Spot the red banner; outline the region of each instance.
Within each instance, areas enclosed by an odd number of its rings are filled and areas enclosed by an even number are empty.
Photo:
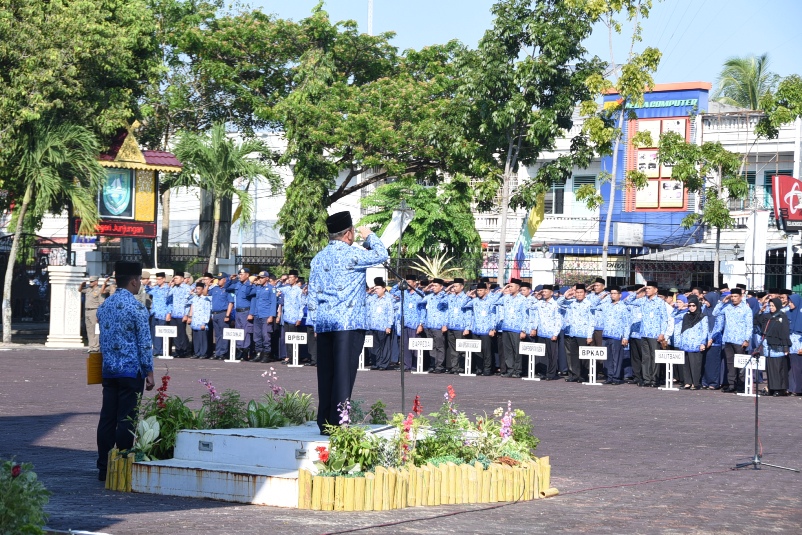
[[[774,211],[775,219],[781,219],[793,221],[802,221],[802,181],[790,176],[782,175],[776,175],[772,177],[772,191],[774,199]]]
[[[96,227],[95,234],[99,236],[116,237],[147,238],[155,238],[157,234],[157,228],[155,223],[132,221],[108,220],[100,220]],[[77,234],[81,223],[81,219],[76,219],[74,232]]]

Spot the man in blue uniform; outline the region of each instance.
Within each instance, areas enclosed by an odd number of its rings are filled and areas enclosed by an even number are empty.
[[[171,287],[165,282],[166,272],[158,272],[154,275],[156,279],[155,284],[150,285],[146,288],[146,292],[151,296],[154,327],[154,332],[156,326],[162,326],[167,325],[167,316],[171,310],[168,304],[168,295]],[[154,337],[153,342],[153,355],[158,356],[169,353],[169,348],[164,348],[168,351],[163,351],[162,343],[163,339],[160,337]]]
[[[183,274],[176,274],[171,282],[168,294],[168,304],[170,304],[170,311],[166,318],[167,324],[177,327],[177,336],[174,340],[174,347],[175,351],[173,356],[177,358],[187,358],[191,356],[191,350],[189,339],[187,335],[185,316],[187,313],[188,303],[191,293],[190,286],[186,284]]]
[[[445,345],[448,315],[448,307],[447,294],[443,291],[444,281],[439,278],[434,278],[427,288],[428,292],[422,302],[425,307],[424,326],[427,337],[432,339],[433,348],[430,353],[432,358],[429,373],[445,373]]]
[[[215,278],[216,279],[209,287],[208,294],[211,299],[212,321],[215,342],[213,359],[223,360],[227,357],[229,346],[229,341],[223,339],[223,329],[228,327],[230,319],[228,315],[229,294],[224,288],[230,276],[224,272],[219,272]]]
[[[366,271],[368,267],[384,262],[388,257],[386,248],[375,234],[367,227],[361,227],[358,231],[364,241],[365,249],[352,246],[357,232],[353,227],[350,212],[339,212],[328,217],[326,223],[329,236],[329,244],[313,258],[311,265],[308,307],[314,311],[316,333],[318,337],[318,364],[317,368],[319,405],[317,420],[321,433],[325,433],[325,424],[335,425],[339,423],[338,405],[350,398],[357,372],[359,356],[363,349],[366,324]]]
[[[236,312],[235,321],[236,328],[244,330],[245,334],[244,340],[239,340],[236,342],[237,348],[237,358],[248,361],[251,344],[253,328],[253,317],[250,313],[251,301],[255,295],[256,287],[249,282],[250,272],[249,268],[243,268],[239,270],[236,280],[232,277],[226,285],[226,289],[234,294],[235,298],[235,303],[234,307]]]
[[[367,327],[373,337],[373,346],[370,351],[372,359],[372,370],[386,370],[390,368],[391,354],[391,333],[395,319],[394,298],[386,293],[386,283],[382,277],[376,277],[374,281],[374,286],[371,294],[367,296]]]
[[[270,274],[266,271],[261,271],[258,275],[255,284],[255,296],[252,300],[250,314],[254,317],[253,324],[253,331],[256,356],[253,362],[268,362],[270,358],[272,333],[274,329],[277,311],[276,289],[269,281]]]
[[[141,286],[142,267],[140,263],[119,261],[115,265],[117,289],[98,309],[97,316],[101,327],[100,344],[103,357],[102,370],[103,400],[97,430],[98,457],[97,461],[98,479],[105,482],[107,469],[108,453],[115,446],[121,450],[129,449],[133,446],[134,436],[132,432],[135,419],[138,399],[146,388],[149,392],[154,386],[152,349],[147,309],[135,298]]]

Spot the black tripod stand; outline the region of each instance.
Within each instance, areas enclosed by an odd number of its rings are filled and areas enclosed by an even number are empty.
[[[800,469],[785,467],[763,462],[760,450],[758,430],[759,416],[759,401],[760,395],[757,391],[755,394],[755,409],[754,432],[754,456],[751,461],[736,464],[734,469],[746,468],[751,466],[756,470],[760,470],[762,466],[765,466],[799,473]],[[754,373],[750,368],[751,361],[759,362],[756,359],[757,353],[753,351],[744,368],[744,373]]]

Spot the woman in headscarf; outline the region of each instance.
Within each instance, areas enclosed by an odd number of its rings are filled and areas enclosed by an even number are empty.
[[[685,352],[685,361],[683,367],[684,388],[694,390],[701,388],[703,358],[702,353],[707,346],[709,338],[709,331],[708,322],[701,310],[699,299],[695,296],[689,296],[687,306],[687,311],[682,317],[681,330],[677,340],[677,347]]]
[[[795,396],[802,396],[802,298],[798,295],[794,293],[789,296],[791,311],[787,313],[790,322],[791,338],[791,348],[789,352],[789,363],[790,369],[788,394]]]
[[[790,325],[787,316],[782,310],[782,304],[780,298],[774,298],[769,301],[769,313],[759,313],[754,316],[754,321],[761,331],[763,355],[767,357],[766,362],[766,367],[768,378],[768,393],[777,396],[785,396],[788,388],[789,359],[788,354],[791,345],[790,334]]]
[[[708,324],[708,339],[707,348],[704,355],[702,386],[714,390],[719,389],[721,384],[722,358],[722,336],[725,319],[723,315],[713,316],[712,312],[719,301],[719,294],[715,292],[709,292],[704,295],[703,302],[703,313]]]

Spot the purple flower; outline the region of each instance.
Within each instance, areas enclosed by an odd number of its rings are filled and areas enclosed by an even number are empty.
[[[208,391],[210,397],[210,401],[217,401],[221,399],[217,392],[215,388],[209,380],[205,379],[199,379],[198,382],[206,387]]]
[[[500,435],[505,443],[512,435],[512,415],[511,400],[508,400],[508,405],[507,410],[501,420],[501,424]]]
[[[338,405],[338,411],[340,415],[340,420],[339,424],[346,426],[350,424],[350,414],[351,408],[350,401],[351,400],[347,399]]]

